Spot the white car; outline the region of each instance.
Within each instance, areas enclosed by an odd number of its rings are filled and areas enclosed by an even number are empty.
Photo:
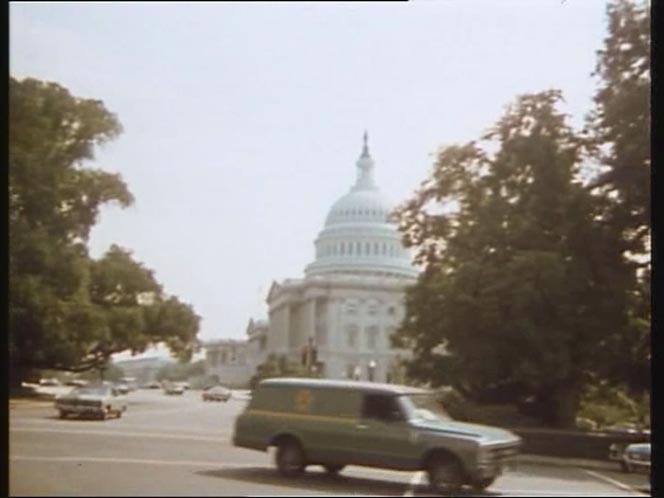
[[[202,401],[220,401],[227,402],[231,397],[231,391],[227,388],[223,386],[214,386],[205,390],[202,394]]]
[[[184,393],[184,389],[181,385],[174,383],[170,383],[165,385],[164,389],[164,393],[167,395],[181,395]]]

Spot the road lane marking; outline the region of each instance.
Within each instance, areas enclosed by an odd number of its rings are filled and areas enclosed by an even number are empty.
[[[143,432],[129,432],[93,430],[52,429],[30,428],[10,428],[10,432],[33,432],[48,433],[71,434],[78,434],[108,436],[135,437],[156,438],[169,439],[192,440],[216,443],[228,443],[229,439],[223,438],[206,437],[191,435],[164,434]]]
[[[183,433],[196,433],[220,437],[227,436],[231,436],[233,432],[225,432],[186,428],[174,426],[165,426],[145,425],[141,424],[125,423],[126,419],[117,421],[107,426],[108,430],[123,429],[158,429],[164,431],[175,431]],[[70,420],[36,419],[26,419],[28,420],[14,421],[10,422],[10,430],[17,428],[21,428],[22,425],[28,426],[33,425],[45,425],[51,427],[91,427],[90,421]]]
[[[424,478],[424,471],[418,471],[413,474],[410,480],[407,488],[403,496],[408,497],[414,496],[415,489],[423,482]]]
[[[200,466],[222,468],[255,468],[261,464],[250,464],[228,463],[213,461],[172,460],[137,459],[125,458],[99,457],[76,457],[62,456],[58,457],[40,456],[32,456],[17,455],[9,457],[10,460],[19,461],[39,461],[62,462],[79,462],[102,463],[138,464],[159,465]]]
[[[593,471],[584,469],[584,472],[598,479],[606,482],[622,490],[631,492],[632,493],[636,493],[637,496],[650,496],[650,495],[643,493],[628,485],[619,481],[603,475]]]

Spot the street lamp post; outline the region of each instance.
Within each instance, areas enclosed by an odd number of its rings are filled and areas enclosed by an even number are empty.
[[[369,381],[373,382],[374,381],[374,377],[376,366],[376,362],[372,359],[369,363]]]

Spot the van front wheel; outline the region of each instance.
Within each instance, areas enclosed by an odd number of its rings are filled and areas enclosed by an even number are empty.
[[[298,442],[292,439],[285,439],[278,443],[276,458],[276,462],[277,468],[280,474],[286,477],[293,477],[301,475],[304,471],[305,467],[305,461],[304,454],[300,445]]]
[[[479,491],[483,491],[487,488],[492,485],[495,480],[496,479],[492,477],[490,478],[486,478],[477,480],[472,483],[472,486],[473,490],[479,492]]]
[[[455,493],[459,491],[463,484],[463,470],[458,460],[451,455],[442,454],[440,455],[435,455],[429,462],[427,470],[430,484],[434,491],[441,493]]]

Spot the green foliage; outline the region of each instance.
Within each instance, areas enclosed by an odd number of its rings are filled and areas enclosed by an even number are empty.
[[[49,369],[83,371],[105,365],[112,354],[127,349],[137,352],[156,342],[164,342],[184,358],[192,356],[199,319],[188,304],[164,295],[152,272],[133,260],[129,252],[114,245],[100,261],[91,260],[86,246],[89,234],[97,219],[100,207],[112,201],[127,207],[134,199],[120,176],[84,167],[84,162],[94,159],[94,148],[117,136],[122,129],[115,116],[106,110],[101,101],[74,97],[62,86],[28,78],[20,81],[10,77],[9,242],[9,344],[11,381],[17,385],[30,369]]]
[[[300,377],[317,378],[321,376],[314,372],[308,370],[298,362],[289,359],[285,356],[270,354],[263,364],[259,365],[256,372],[250,380],[250,389],[254,389],[260,381],[268,378],[283,377]]]
[[[99,382],[100,380],[112,382],[119,382],[126,375],[122,368],[109,362],[107,365],[86,371],[81,373],[78,378],[92,382]]]
[[[599,51],[595,75],[599,77],[600,85],[595,97],[596,107],[587,118],[590,132],[591,156],[604,170],[591,183],[592,190],[602,202],[602,209],[597,219],[621,233],[623,255],[639,266],[637,277],[625,288],[630,297],[628,333],[614,338],[612,368],[609,379],[615,382],[625,382],[634,396],[650,390],[650,330],[651,326],[650,297],[650,185],[651,167],[650,144],[650,95],[651,87],[650,64],[650,2],[640,1],[615,0],[607,6],[609,26],[603,49]]]
[[[608,5],[609,31],[602,50],[598,52],[598,60],[595,73],[600,79],[600,86],[595,96],[596,107],[588,118],[594,157],[606,170],[594,180],[593,184],[607,201],[604,217],[607,221],[620,227],[623,232],[626,250],[645,257],[645,261],[649,263],[650,201],[650,174],[651,168],[650,145],[650,95],[651,87],[650,64],[650,13],[649,2],[641,1],[615,0]]]
[[[605,427],[617,424],[631,423],[644,428],[650,428],[650,398],[648,394],[643,394],[635,398],[631,398],[624,387],[612,385],[607,382],[599,382],[588,386],[583,395],[580,405],[579,416],[593,421],[600,427]]]
[[[418,247],[417,257],[426,267],[417,284],[406,293],[407,313],[396,341],[414,347],[414,358],[409,367],[409,374],[434,385],[451,384],[467,396],[486,403],[515,402],[534,395],[540,401],[539,413],[549,424],[572,426],[579,393],[590,372],[599,372],[606,366],[610,348],[604,346],[615,336],[622,337],[627,326],[627,303],[625,290],[634,272],[622,259],[617,231],[595,223],[596,201],[577,179],[579,169],[581,142],[555,107],[561,97],[558,91],[521,96],[484,139],[491,142],[482,148],[477,142],[440,151],[431,179],[397,213],[406,245]],[[445,214],[432,213],[432,206],[457,206]]]
[[[592,379],[605,378],[613,385],[625,381],[634,393],[650,389],[649,210],[649,9],[621,0],[609,4],[609,34],[596,66],[601,83],[589,121],[589,134],[581,135],[570,128],[556,106],[563,97],[556,90],[521,96],[482,140],[440,150],[431,176],[395,214],[406,245],[417,249],[416,260],[425,267],[416,285],[407,291],[405,320],[393,340],[394,345],[413,348],[414,356],[408,367],[409,376],[434,385],[452,385],[475,403],[515,403],[549,424],[572,427],[584,388]],[[589,155],[606,168],[588,185],[581,181],[581,166]]]

